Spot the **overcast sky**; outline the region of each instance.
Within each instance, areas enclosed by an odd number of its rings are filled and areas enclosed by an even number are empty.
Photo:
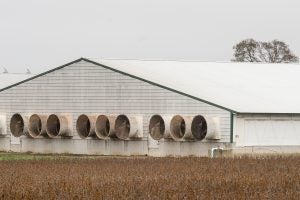
[[[237,42],[246,38],[254,38],[258,40],[266,40],[279,39],[287,42],[296,55],[300,56],[300,0],[180,0],[83,0],[0,0],[0,68],[5,67],[11,72],[24,72],[28,67],[34,74],[66,63],[81,57],[106,58],[147,59],[179,60],[228,61],[232,58],[232,46]]]

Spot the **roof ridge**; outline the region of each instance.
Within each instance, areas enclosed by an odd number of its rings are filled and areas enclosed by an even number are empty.
[[[210,61],[192,60],[176,60],[158,59],[133,59],[125,58],[127,59],[119,58],[96,58],[88,57],[85,59],[92,60],[97,60],[102,61],[100,60],[117,61],[144,61],[163,62],[185,62],[204,63],[208,63],[233,64],[247,64],[251,65],[252,64],[271,65],[295,65],[300,66],[300,63],[276,63],[258,62],[241,62],[223,61]]]

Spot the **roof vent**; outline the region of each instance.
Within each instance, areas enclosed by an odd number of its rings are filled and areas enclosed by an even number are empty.
[[[5,68],[3,68],[3,74],[9,73],[7,72],[9,71]]]
[[[31,74],[31,72],[28,68],[26,70],[26,74]]]

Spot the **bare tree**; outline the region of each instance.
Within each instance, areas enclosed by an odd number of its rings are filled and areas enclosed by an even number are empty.
[[[253,39],[245,39],[247,40],[243,40],[237,44],[233,47],[234,51],[234,59],[232,59],[232,61],[237,62],[254,62],[277,63],[297,63],[299,62],[299,58],[295,55],[293,53],[289,48],[288,45],[283,42],[278,40],[274,40],[270,42],[265,42],[257,41]]]

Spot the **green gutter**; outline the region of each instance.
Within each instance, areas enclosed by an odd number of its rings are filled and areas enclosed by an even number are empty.
[[[233,125],[234,119],[233,121],[234,115],[232,111],[230,114],[230,143],[233,143]]]

